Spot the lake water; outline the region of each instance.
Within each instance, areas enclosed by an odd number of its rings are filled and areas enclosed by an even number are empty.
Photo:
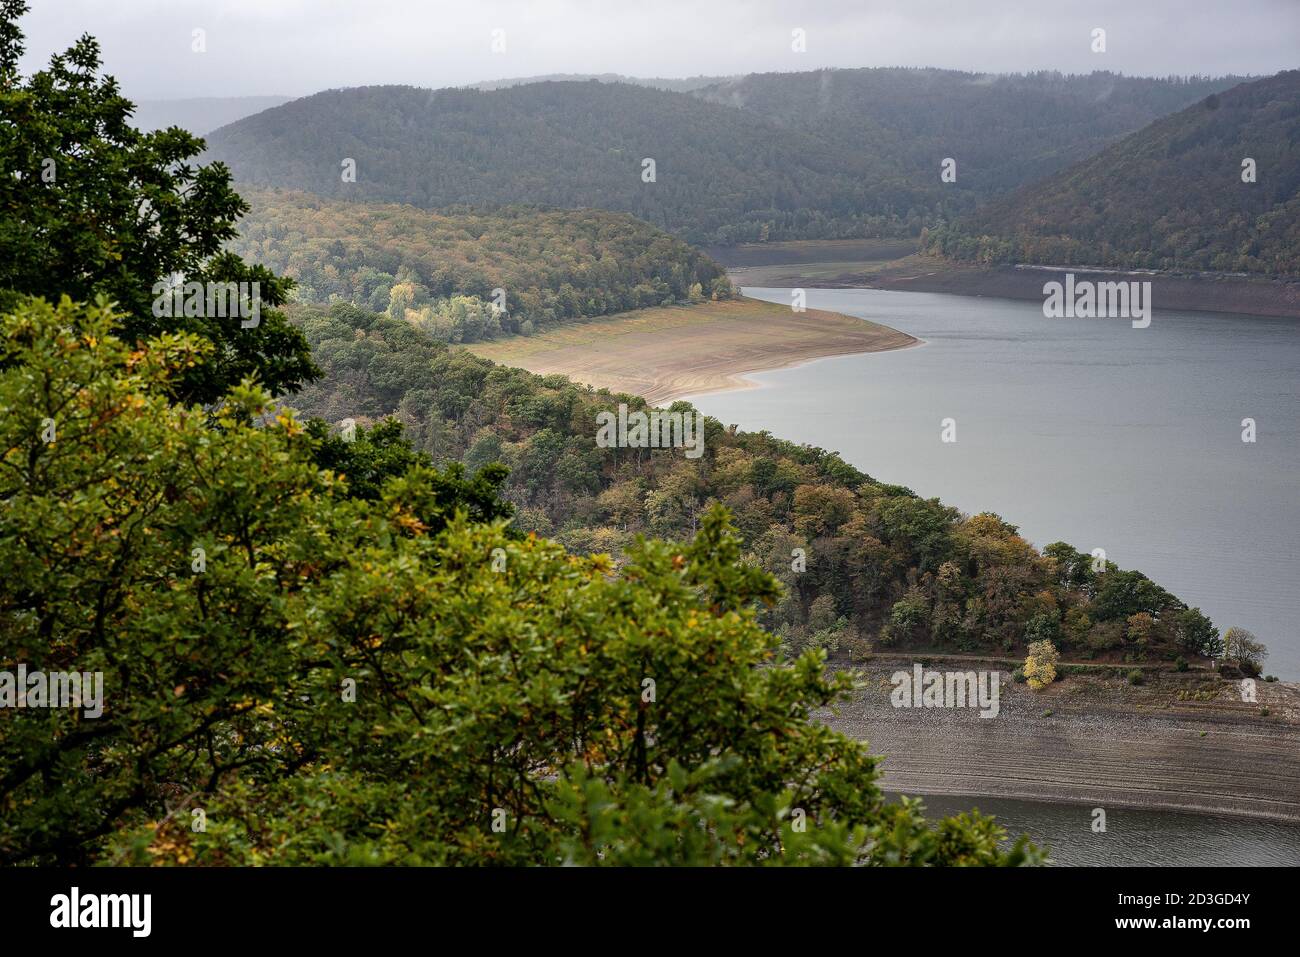
[[[996,818],[1013,839],[1026,833],[1035,844],[1049,849],[1051,863],[1064,866],[1300,866],[1300,826],[1260,820],[1111,807],[1106,809],[1105,832],[1093,832],[1092,807],[985,797],[944,796],[923,796],[927,817],[948,816],[975,808]]]
[[[807,291],[807,305],[878,321],[923,339],[925,345],[895,352],[838,357],[750,376],[760,388],[693,397],[698,409],[723,421],[832,450],[879,480],[903,485],[968,512],[995,511],[1038,546],[1063,539],[1086,553],[1098,547],[1123,568],[1137,568],[1189,604],[1200,608],[1223,630],[1234,624],[1252,630],[1271,650],[1264,672],[1300,681],[1300,562],[1296,541],[1300,520],[1300,326],[1295,320],[1158,310],[1145,330],[1119,319],[1046,319],[1038,303],[934,294],[857,289]],[[751,297],[789,303],[790,290],[745,288]],[[956,443],[941,442],[941,420],[956,421]],[[1242,419],[1256,421],[1257,442],[1242,442]]]

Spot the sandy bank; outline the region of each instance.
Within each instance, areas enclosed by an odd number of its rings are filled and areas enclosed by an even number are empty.
[[[469,350],[490,360],[541,374],[558,373],[594,387],[637,395],[656,405],[682,396],[752,386],[745,374],[790,366],[823,357],[903,348],[917,343],[912,336],[871,322],[821,310],[794,311],[788,306],[744,298],[689,306],[652,308],[564,326],[533,336],[469,345]]]
[[[1242,703],[1239,685],[1209,674],[1149,672],[1145,686],[1131,687],[1122,676],[1072,675],[1038,693],[1010,681],[1009,673],[1002,671],[998,716],[981,719],[976,709],[894,708],[890,702],[890,674],[913,667],[911,660],[872,661],[863,674],[865,684],[853,701],[821,717],[838,730],[869,741],[872,752],[885,755],[883,787],[904,793],[992,796],[1107,806],[1171,809],[1300,822],[1300,684],[1256,682],[1257,703]],[[935,663],[937,671],[979,669],[979,663]]]

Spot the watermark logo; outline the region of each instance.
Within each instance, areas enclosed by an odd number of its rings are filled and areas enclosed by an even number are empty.
[[[1151,321],[1151,281],[1116,281],[1096,282],[1088,280],[1076,281],[1073,273],[1066,273],[1065,284],[1051,280],[1043,285],[1043,315],[1048,318],[1132,318],[1132,328],[1147,328]]]
[[[51,899],[50,927],[57,928],[130,928],[135,938],[149,937],[151,930],[151,894],[81,894],[77,886],[73,886],[69,894],[56,894]]]
[[[980,718],[994,718],[1000,713],[1000,676],[998,672],[981,671],[951,672],[925,671],[918,661],[911,672],[901,670],[894,672],[890,679],[893,689],[890,696],[891,704],[896,708],[980,708]]]
[[[15,672],[0,669],[0,708],[81,708],[86,718],[99,718],[103,712],[103,695],[104,677],[102,672],[56,672],[28,671],[26,664],[18,664]]]
[[[153,285],[152,313],[157,318],[240,318],[240,328],[256,328],[260,323],[260,282],[197,282],[174,282],[162,280]]]
[[[687,459],[699,458],[704,452],[703,416],[697,411],[671,412],[660,410],[629,412],[626,403],[619,403],[617,414],[607,410],[596,413],[597,426],[596,443],[599,448],[683,448]]]

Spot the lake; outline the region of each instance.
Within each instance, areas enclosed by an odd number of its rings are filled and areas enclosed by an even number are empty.
[[[1300,681],[1300,560],[1295,539],[1300,517],[1300,329],[1296,320],[1160,310],[1157,300],[1150,327],[1135,329],[1123,319],[1047,319],[1038,303],[934,294],[861,289],[809,289],[806,306],[870,319],[917,336],[924,345],[894,352],[836,357],[749,376],[759,387],[691,397],[698,409],[725,422],[833,450],[878,480],[900,484],[968,512],[995,511],[1039,547],[1063,539],[1086,553],[1100,547],[1119,567],[1139,569],[1190,605],[1200,607],[1222,631],[1233,624],[1249,629],[1270,648],[1265,673]],[[789,304],[788,289],[745,288],[745,295]],[[956,442],[941,442],[942,419],[954,419]],[[1257,441],[1242,442],[1243,418],[1256,421]]]
[[[1091,807],[1000,798],[943,796],[923,796],[927,817],[948,816],[975,808],[996,818],[1013,839],[1025,833],[1040,847],[1049,847],[1051,863],[1066,866],[1105,865],[1116,866],[1300,866],[1300,826],[1269,821],[1154,810],[1107,807],[1104,832],[1094,832]]]

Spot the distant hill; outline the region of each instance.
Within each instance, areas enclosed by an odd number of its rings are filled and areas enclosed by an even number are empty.
[[[237,122],[209,136],[210,158],[227,161],[239,182],[306,190],[326,196],[438,208],[456,204],[528,203],[625,211],[695,242],[762,238],[763,231],[826,234],[890,227],[906,210],[927,206],[934,191],[870,168],[865,159],[834,143],[786,136],[760,117],[683,94],[624,84],[593,82],[542,82],[487,92],[459,89],[432,91],[408,87],[368,87],[320,93]],[[346,157],[356,160],[356,183],[343,182],[340,165]],[[655,160],[655,182],[643,181],[643,159]]]
[[[488,91],[381,86],[322,92],[238,121],[211,134],[209,158],[224,160],[243,183],[303,190],[327,196],[438,208],[456,204],[525,203],[624,210],[693,242],[721,244],[785,239],[917,235],[922,227],[969,212],[977,202],[1103,148],[1119,135],[1220,88],[1225,81],[1131,80],[1104,74],[1073,78],[1050,74],[1003,78],[929,70],[867,70],[765,75],[715,83],[689,94],[615,82],[540,82]],[[940,161],[951,155],[959,160],[956,184],[940,184]],[[341,162],[356,160],[357,182],[342,182]],[[642,160],[655,159],[656,182],[642,180]],[[1033,132],[1046,124],[1049,130],[1041,143]]]
[[[728,298],[731,290],[722,268],[688,244],[628,215],[598,210],[542,210],[521,207],[433,212],[409,206],[332,201],[304,193],[244,191],[253,209],[239,224],[240,235],[227,246],[244,258],[296,279],[298,300],[323,305],[344,301],[409,320],[440,341],[465,342],[539,329],[571,320],[695,298]],[[504,312],[491,307],[496,289],[504,290]]]
[[[611,73],[597,74],[551,74],[528,77],[503,79],[467,84],[465,88],[487,91],[540,82],[595,81],[610,83],[616,82],[678,92],[689,92],[718,84],[731,77],[701,76],[682,78],[665,78],[661,77],[643,78]]]
[[[1025,188],[927,236],[928,247],[956,258],[982,261],[1238,272],[1279,276],[1300,276],[1300,71],[1291,71],[1231,88],[1157,122],[1055,176]],[[1243,159],[1255,160],[1256,182],[1243,182]]]
[[[240,119],[283,104],[293,98],[284,96],[246,96],[242,97],[208,97],[170,100],[137,100],[132,124],[144,132],[176,126],[200,136]]]
[[[722,81],[695,91],[697,97],[743,109],[789,129],[827,138],[901,168],[924,170],[924,178],[938,181],[940,161],[949,156],[957,161],[957,178],[951,188],[979,200],[1041,178],[1074,163],[1128,133],[1241,81],[1241,77],[1152,79],[1101,72],[1071,76],[1056,72],[998,75],[933,69],[869,68],[757,74]]]

